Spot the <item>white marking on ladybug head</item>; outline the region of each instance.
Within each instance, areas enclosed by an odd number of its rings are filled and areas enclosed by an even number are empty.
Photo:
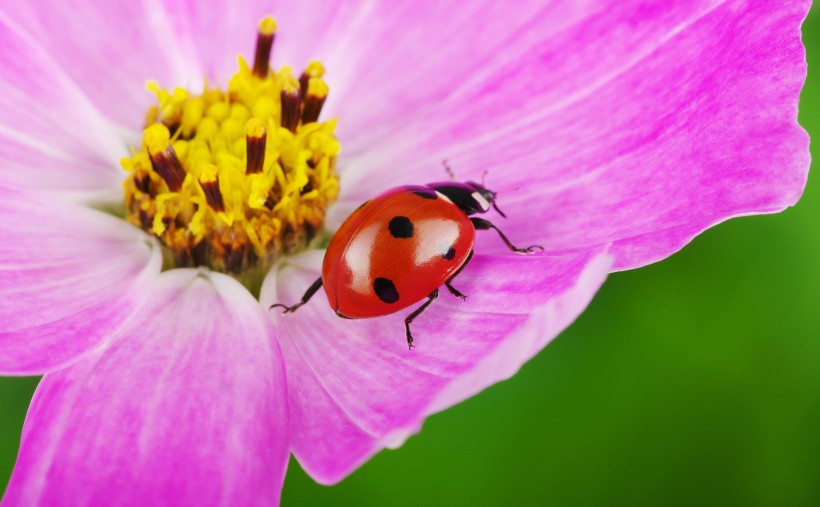
[[[452,204],[452,203],[451,199],[442,193],[438,191],[435,191],[438,197],[446,201],[447,202]]]
[[[472,198],[477,202],[480,207],[482,212],[485,212],[489,210],[491,206],[489,202],[480,192],[477,191],[472,193]]]

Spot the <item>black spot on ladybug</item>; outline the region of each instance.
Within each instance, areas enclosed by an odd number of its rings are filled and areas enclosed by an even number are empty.
[[[437,199],[437,194],[433,191],[415,190],[412,192],[416,195],[421,197],[425,199],[433,200]]]
[[[413,237],[414,227],[409,218],[402,216],[396,216],[391,219],[389,223],[389,229],[392,236],[396,238],[409,238]]]
[[[450,246],[445,253],[442,254],[442,257],[447,260],[453,260],[456,254],[456,251],[454,247]]]
[[[399,298],[399,295],[392,281],[388,279],[379,277],[374,280],[373,287],[376,294],[383,302],[390,304],[397,302]]]

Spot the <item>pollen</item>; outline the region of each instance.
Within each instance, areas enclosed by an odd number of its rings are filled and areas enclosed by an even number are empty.
[[[269,62],[278,25],[268,16],[258,24],[257,45],[253,67],[239,56],[239,68],[224,90],[206,84],[199,94],[180,88],[168,89],[150,81],[146,88],[156,96],[156,102],[147,112],[141,145],[133,147],[131,156],[120,161],[128,174],[123,184],[128,221],[158,237],[165,250],[167,263],[172,267],[203,266],[242,278],[248,273],[266,269],[277,257],[304,248],[321,229],[328,206],[335,200],[340,189],[334,167],[341,147],[335,135],[336,120],[318,120],[328,91],[321,62],[311,62],[297,80],[291,67],[271,68]]]

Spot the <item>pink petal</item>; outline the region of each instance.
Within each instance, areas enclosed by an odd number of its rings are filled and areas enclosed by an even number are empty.
[[[438,300],[412,324],[417,347],[409,352],[405,341],[403,320],[411,311],[369,320],[341,320],[334,315],[321,291],[311,303],[284,317],[274,310],[270,316],[279,335],[287,367],[294,454],[308,473],[321,483],[335,483],[383,447],[399,445],[408,435],[418,431],[425,417],[448,407],[509,376],[576,318],[606,277],[611,260],[606,254],[585,254],[557,256],[486,256],[478,254],[452,284],[469,296],[465,303],[442,290]],[[264,307],[274,302],[295,302],[317,276],[322,253],[313,252],[291,259],[300,268],[288,267],[277,273],[274,269],[263,287],[261,301]]]
[[[150,0],[143,2],[94,2],[73,6],[57,0],[41,0],[35,3],[18,3],[0,10],[0,16],[36,38],[38,48],[62,64],[61,73],[68,77],[107,118],[132,129],[140,127],[152,96],[145,91],[146,80],[153,79],[164,85],[199,89],[206,77],[222,86],[237,69],[237,54],[252,60],[258,23],[265,15],[274,14],[280,26],[273,54],[273,65],[278,66],[289,64],[300,70],[308,60],[328,53],[321,48],[339,48],[345,34],[361,27],[363,2],[327,2],[323,0],[305,0],[296,5],[281,5],[245,0],[216,0],[207,4],[190,0]]]
[[[60,55],[50,53],[40,45],[39,34],[29,32],[0,10],[0,81],[3,91],[0,95],[0,181],[44,189],[67,191],[97,192],[119,188],[124,173],[119,167],[119,158],[128,152],[119,135],[92,104],[58,63]]]
[[[190,0],[167,0],[162,3],[170,25],[181,45],[187,48],[199,67],[204,69],[206,75],[217,83],[224,83],[237,69],[236,55],[241,55],[251,62],[254,54],[258,22],[266,15],[273,15],[277,21],[278,29],[272,55],[272,65],[277,68],[283,65],[291,65],[298,74],[311,58],[326,57],[333,49],[337,50],[352,40],[367,18],[369,10],[367,2],[356,0],[341,2],[329,2],[325,0],[302,0],[296,4],[260,2],[249,0],[216,0],[209,3],[207,8],[202,8],[201,3]]]
[[[360,79],[373,75],[390,76],[390,85],[361,94],[361,100],[345,102],[340,128],[354,127],[357,138],[345,145],[342,204],[344,211],[387,187],[412,181],[418,183],[442,178],[441,160],[448,159],[460,179],[477,178],[488,168],[487,186],[500,191],[499,202],[513,220],[510,233],[528,233],[551,251],[578,250],[614,243],[615,269],[626,269],[657,261],[676,251],[704,229],[733,216],[774,212],[795,203],[803,191],[809,163],[808,137],[796,121],[799,93],[807,72],[799,28],[810,2],[714,1],[633,3],[599,2],[557,31],[553,17],[538,14],[525,29],[501,14],[490,23],[476,22],[476,34],[506,29],[510,38],[491,51],[464,52],[462,37],[451,37],[452,43],[406,28],[436,21],[422,5],[401,26],[382,24],[376,44],[367,47],[374,67]],[[385,55],[396,46],[399,33],[406,54]],[[419,64],[430,86],[417,85]],[[461,11],[453,10],[453,23],[462,26]],[[427,54],[430,61],[409,55]],[[454,70],[444,70],[444,65],[453,62]]]
[[[157,1],[135,2],[89,2],[70,4],[56,0],[40,0],[36,2],[21,2],[9,4],[0,9],[0,17],[6,26],[30,39],[29,50],[17,57],[25,61],[31,58],[41,59],[38,53],[51,60],[49,65],[60,69],[56,76],[62,81],[73,82],[89,101],[108,118],[125,127],[140,128],[152,96],[145,90],[146,80],[153,79],[170,86],[177,85],[184,86],[195,77],[198,83],[202,83],[201,71],[193,68],[184,46],[180,45],[162,2]],[[66,95],[65,91],[50,81],[45,81],[39,87],[55,87],[51,94]]]
[[[195,270],[175,270],[162,274],[148,303],[112,343],[70,368],[46,375],[38,388],[24,427],[20,454],[2,505],[277,505],[288,460],[286,391],[281,354],[270,338],[270,328],[261,309],[247,291],[232,278]]]
[[[0,278],[0,371],[4,374],[39,374],[59,367],[99,344],[117,331],[147,295],[147,289],[159,272],[161,261],[160,251],[143,232],[121,220],[88,208],[51,201],[0,187]]]
[[[341,118],[340,129],[346,133],[345,152],[358,155],[379,147],[373,138],[382,140],[398,127],[434,114],[444,106],[451,115],[453,107],[465,105],[460,94],[503,67],[510,66],[527,56],[528,51],[545,40],[576,26],[588,18],[607,9],[605,3],[586,0],[520,1],[514,7],[502,2],[481,1],[463,2],[432,0],[406,0],[374,4],[362,13],[364,21],[349,28],[345,41],[351,41],[342,49],[332,46],[321,48],[321,57],[327,60],[328,78],[333,90],[328,103],[328,109]],[[476,119],[491,120],[474,108],[464,112]]]

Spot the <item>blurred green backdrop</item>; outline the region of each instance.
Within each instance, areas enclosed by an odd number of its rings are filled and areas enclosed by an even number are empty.
[[[450,410],[429,419],[421,434],[410,439],[400,450],[383,452],[341,484],[330,488],[317,485],[292,460],[284,492],[283,505],[522,505],[526,504],[668,506],[675,505],[820,506],[820,184],[814,172],[800,205],[779,215],[737,219],[704,233],[685,249],[664,262],[637,271],[614,274],[579,320],[515,377]],[[25,412],[38,379],[0,379],[0,483],[4,487],[13,465]],[[820,13],[816,7],[803,28],[810,66],[801,109],[801,122],[816,138],[820,138]],[[816,141],[813,157],[820,159]]]

